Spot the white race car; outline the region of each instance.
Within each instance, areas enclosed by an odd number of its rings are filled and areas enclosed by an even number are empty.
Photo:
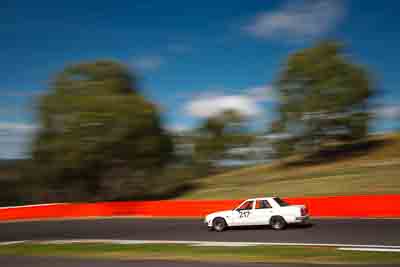
[[[309,224],[309,217],[307,208],[303,205],[290,205],[278,197],[265,197],[263,198],[255,198],[249,199],[240,204],[238,207],[232,210],[223,211],[212,213],[206,216],[204,223],[211,229],[220,232],[232,226],[248,226],[269,225],[276,230],[282,230],[289,224]]]

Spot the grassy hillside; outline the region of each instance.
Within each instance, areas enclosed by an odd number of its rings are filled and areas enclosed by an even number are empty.
[[[400,194],[400,134],[372,136],[368,141],[327,148],[316,155],[306,158],[299,157],[266,165],[261,165],[230,172],[214,176],[206,177],[198,180],[196,189],[184,195],[183,198],[198,199],[228,199],[247,198],[253,196],[275,195],[284,196],[307,196],[330,195],[373,194]]]

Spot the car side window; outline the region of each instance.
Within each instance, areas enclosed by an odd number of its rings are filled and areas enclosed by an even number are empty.
[[[253,201],[248,201],[244,203],[237,209],[240,210],[251,210],[253,206]]]
[[[268,201],[266,200],[257,200],[256,205],[256,209],[265,209],[272,208]]]

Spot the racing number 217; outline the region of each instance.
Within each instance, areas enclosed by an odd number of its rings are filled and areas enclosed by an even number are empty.
[[[249,216],[250,212],[249,211],[245,211],[245,212],[240,211],[240,218],[247,218]]]

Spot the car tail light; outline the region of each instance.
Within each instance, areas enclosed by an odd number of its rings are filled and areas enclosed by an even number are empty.
[[[306,207],[302,207],[304,208],[301,208],[301,216],[306,216],[308,213],[308,211]]]

